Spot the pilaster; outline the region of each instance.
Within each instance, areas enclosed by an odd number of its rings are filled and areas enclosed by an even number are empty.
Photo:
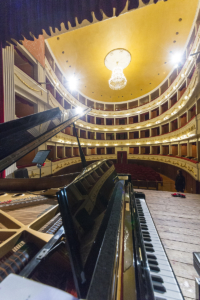
[[[7,122],[15,119],[15,99],[14,78],[14,46],[13,45],[9,46],[8,46],[3,49],[2,50],[3,70],[3,84],[4,104],[4,122]],[[16,169],[16,165],[15,163],[6,169],[6,177],[10,174],[14,172]]]

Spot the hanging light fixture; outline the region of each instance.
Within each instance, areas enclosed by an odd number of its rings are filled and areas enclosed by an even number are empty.
[[[131,60],[131,56],[129,52],[127,50],[123,49],[115,49],[108,53],[105,59],[105,65],[108,69],[112,71],[112,73],[111,77],[108,81],[109,85],[110,88],[114,90],[119,90],[123,89],[126,85],[127,84],[127,80],[124,74],[123,73],[123,69],[127,67],[129,64]]]
[[[120,67],[115,67],[112,71],[112,75],[108,82],[109,82],[109,87],[114,90],[119,90],[123,89],[126,85],[127,84],[127,80],[123,73],[123,69]]]

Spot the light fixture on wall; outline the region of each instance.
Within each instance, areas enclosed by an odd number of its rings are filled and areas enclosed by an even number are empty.
[[[124,69],[129,65],[131,60],[131,56],[129,52],[127,50],[123,49],[115,49],[108,53],[104,61],[105,65],[108,69],[112,71],[112,73],[111,77],[108,81],[109,85],[110,88],[114,90],[119,90],[123,89],[126,85],[127,84],[127,80],[124,74],[123,73],[123,69]]]
[[[78,80],[77,79],[75,76],[71,76],[68,81],[68,85],[70,90],[73,91],[77,89]]]
[[[83,112],[83,108],[81,107],[76,107],[76,112],[79,114]],[[80,126],[82,126],[81,124]],[[76,122],[75,123],[76,125]]]

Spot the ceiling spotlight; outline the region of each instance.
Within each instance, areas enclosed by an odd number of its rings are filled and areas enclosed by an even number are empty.
[[[76,113],[80,114],[81,113],[83,112],[83,108],[81,107],[76,107]]]
[[[77,78],[74,76],[73,76],[69,78],[68,83],[69,89],[72,91],[77,89]]]
[[[179,53],[172,53],[172,58],[171,59],[174,64],[176,64],[180,63],[182,59],[182,55]]]

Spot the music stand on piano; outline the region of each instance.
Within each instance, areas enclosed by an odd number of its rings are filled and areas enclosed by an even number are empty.
[[[40,169],[40,179],[41,177],[41,170],[42,166],[44,163],[51,150],[40,150],[42,151],[38,151],[35,157],[32,162],[32,163],[36,163],[38,168]]]

